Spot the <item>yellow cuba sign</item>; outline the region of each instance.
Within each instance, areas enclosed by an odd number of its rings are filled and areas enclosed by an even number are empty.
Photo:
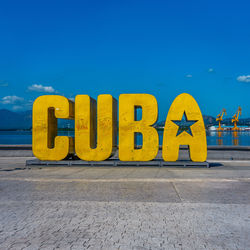
[[[65,159],[69,155],[76,154],[79,158],[85,161],[103,161],[112,156],[117,149],[119,150],[119,159],[122,161],[149,161],[155,158],[159,149],[159,136],[157,130],[153,125],[157,122],[158,114],[158,107],[156,98],[149,94],[121,94],[119,98],[119,108],[116,100],[111,95],[98,95],[97,101],[86,95],[77,95],[74,102],[62,96],[56,95],[51,95],[41,96],[36,99],[33,105],[33,127],[32,146],[34,155],[41,160],[46,160],[57,161]],[[193,97],[189,94],[183,93],[176,97],[171,106],[167,116],[163,134],[162,155],[163,160],[168,161],[174,161],[178,160],[179,150],[180,145],[189,145],[190,158],[192,161],[201,162],[206,161],[207,155],[207,150],[206,133],[203,118],[199,106]],[[75,137],[61,136],[57,136],[57,119],[75,119]],[[137,148],[135,138],[138,133],[142,135],[142,145]],[[138,107],[141,109],[141,117],[139,120],[136,116]],[[117,129],[119,137],[119,146],[117,146]],[[116,115],[119,110],[119,117]]]

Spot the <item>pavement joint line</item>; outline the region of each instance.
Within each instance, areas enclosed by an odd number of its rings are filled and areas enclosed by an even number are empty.
[[[113,172],[112,169],[109,169],[109,171],[103,174],[96,178],[97,179],[101,179],[109,174],[110,174],[110,171],[112,173]]]
[[[87,170],[91,167],[87,167],[82,169],[78,171],[75,171],[79,169],[73,169],[73,168],[69,170],[74,170],[74,172],[71,172],[73,173],[63,175],[63,176],[68,177],[72,176],[71,175],[79,173],[85,170]],[[58,170],[58,169],[57,168],[57,170]]]
[[[126,178],[132,173],[136,170],[133,168],[131,169],[130,169],[129,173],[126,174],[125,177]]]
[[[160,171],[160,168],[158,168],[158,170],[154,176],[154,178],[158,178],[157,177]]]
[[[38,182],[68,182],[66,183],[75,182],[97,183],[100,182],[104,183],[113,182],[157,182],[162,183],[181,182],[243,182],[250,182],[250,177],[248,178],[125,178],[111,179],[113,178],[107,179],[79,179],[73,178],[75,179],[51,178],[22,178],[0,177],[1,182],[2,181],[17,181]]]
[[[130,175],[134,173],[136,170],[136,168],[129,169],[132,170],[128,172],[125,176],[126,177],[122,179],[128,179]]]
[[[183,199],[182,199],[178,190],[176,187],[175,183],[174,182],[170,183],[172,184],[177,196],[178,196],[178,197],[181,203],[182,201],[183,203]]]

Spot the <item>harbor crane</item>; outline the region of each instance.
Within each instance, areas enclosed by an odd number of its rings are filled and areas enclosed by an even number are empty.
[[[238,107],[238,109],[232,119],[232,123],[234,124],[234,128],[233,126],[232,130],[239,130],[238,126],[237,128],[237,123],[239,120],[239,115],[241,115],[241,111],[242,111],[241,107]]]
[[[219,115],[217,115],[216,121],[220,122],[219,123],[217,130],[223,130],[222,126],[221,128],[221,123],[223,119],[223,116],[224,114],[227,115],[226,113],[226,109],[222,109],[222,110]]]

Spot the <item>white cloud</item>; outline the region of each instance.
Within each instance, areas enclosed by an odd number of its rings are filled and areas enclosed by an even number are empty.
[[[192,78],[192,76],[193,75],[189,74],[185,76],[188,78]]]
[[[250,83],[250,75],[241,75],[243,76],[238,76],[237,79],[240,83],[241,82]]]
[[[32,100],[27,100],[24,105],[28,107],[32,107],[34,101]]]
[[[214,72],[214,69],[213,68],[209,68],[208,71],[210,73]]]
[[[9,83],[8,82],[4,80],[0,80],[0,87],[8,87],[9,85]]]
[[[0,102],[3,104],[13,104],[20,103],[24,101],[24,98],[13,95],[14,96],[6,96],[2,98]]]
[[[8,83],[0,83],[0,87],[8,87]]]
[[[34,84],[30,86],[29,85],[28,90],[32,91],[41,92],[52,93],[56,93],[57,91],[51,86],[44,86],[40,84]]]
[[[20,110],[24,108],[22,107],[24,106],[14,105],[12,109],[16,111],[16,110]]]

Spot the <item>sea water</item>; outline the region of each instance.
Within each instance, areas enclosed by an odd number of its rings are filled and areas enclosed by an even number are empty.
[[[214,131],[212,132],[207,132],[207,144],[210,145],[229,145],[250,146],[250,133],[249,131],[235,132],[230,131],[220,132]],[[17,145],[24,144],[22,145],[28,144],[32,144],[32,132],[30,131],[0,131],[0,144]],[[74,137],[74,132],[72,131],[59,131],[58,134],[59,135],[71,136]],[[159,135],[159,144],[162,145],[163,133],[163,131],[158,131]],[[141,145],[142,141],[142,137],[141,136],[137,136],[136,141],[137,145]]]

